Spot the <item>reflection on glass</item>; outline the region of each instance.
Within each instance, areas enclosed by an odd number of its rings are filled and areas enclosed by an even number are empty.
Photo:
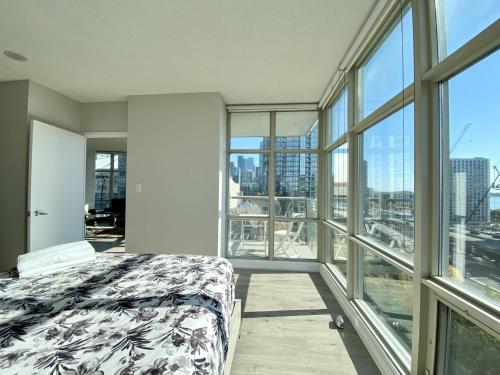
[[[126,170],[127,162],[127,154],[125,153],[115,153],[117,154],[113,154],[113,160],[114,167],[113,165],[114,170]]]
[[[113,173],[113,198],[126,198],[126,172],[124,171],[117,171]]]
[[[348,144],[346,143],[334,150],[330,153],[331,165],[332,170],[329,181],[330,205],[329,219],[333,221],[345,226],[347,225],[347,207],[348,199],[347,201],[348,185]]]
[[[358,102],[358,118],[362,119],[366,117],[413,82],[414,78],[413,63],[413,47],[412,18],[411,7],[408,7],[404,10],[402,18],[398,20],[385,38],[382,43],[368,60],[358,71],[359,92],[360,96]]]
[[[269,157],[265,154],[231,154],[229,166],[229,216],[252,216],[267,215],[269,211],[268,192],[268,179]]]
[[[412,289],[413,281],[411,276],[402,272],[379,257],[369,250],[362,248],[363,299],[373,310],[380,319],[381,323],[390,331],[409,352],[411,352],[412,312],[413,291]]]
[[[268,239],[268,231],[269,225],[268,221],[246,219],[242,218],[241,220],[229,220],[228,243],[228,256],[233,257],[267,257],[269,244]]]
[[[440,333],[438,337],[442,338],[439,343],[438,364],[438,373],[445,375],[453,375],[457,374],[470,375],[497,375],[500,368],[500,341],[492,335],[479,327],[456,312],[440,303]]]
[[[500,1],[496,0],[476,0],[472,2],[469,0],[436,0],[437,14],[437,23],[439,36],[438,40],[444,43],[439,46],[441,60],[455,51],[483,30],[500,18]]]
[[[313,222],[298,221],[281,222],[277,221],[274,225],[274,257],[279,258],[312,259],[317,259],[317,224]]]
[[[328,126],[328,144],[332,143],[346,133],[348,128],[348,91],[346,87],[344,89],[336,100],[332,105],[329,112],[330,114],[330,120]]]
[[[95,177],[95,209],[100,210],[107,209],[110,205],[110,181],[111,173],[104,171],[97,171]]]
[[[449,197],[443,196],[443,216],[448,217],[443,226],[443,274],[448,277],[500,305],[500,145],[497,139],[500,121],[500,94],[498,90],[500,86],[500,77],[497,70],[500,65],[500,51],[497,51],[446,82],[442,83],[441,98],[443,109],[448,115],[448,123],[443,123],[444,133],[449,135],[443,138],[443,153],[442,180],[445,185],[444,192],[448,192]]]
[[[332,228],[328,228],[327,231],[329,238],[329,246],[330,258],[333,265],[343,274],[344,278],[347,278],[347,269],[348,247],[348,239],[346,234],[338,230]]]
[[[276,138],[275,149],[318,149],[318,115],[317,111],[307,111],[303,112],[276,112]]]
[[[107,153],[96,153],[96,160],[95,169],[98,170],[107,170],[111,169],[111,154]]]
[[[361,233],[393,253],[413,260],[414,242],[414,197],[413,164],[414,160],[413,103],[409,105],[388,117],[364,132],[361,139],[363,156],[362,165],[359,166],[362,184],[360,192],[362,214]]]
[[[317,217],[317,198],[318,154],[297,154],[276,153],[275,158],[275,216],[298,217]]]
[[[266,112],[257,112],[253,113],[230,113],[230,149],[269,149],[270,145],[269,141],[270,133],[270,113]]]

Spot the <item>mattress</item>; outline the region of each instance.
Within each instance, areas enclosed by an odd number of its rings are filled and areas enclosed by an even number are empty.
[[[65,272],[28,279],[18,279],[15,275],[0,279],[0,374],[200,374],[222,374],[229,341],[231,305],[234,299],[234,276],[231,264],[226,259],[203,256],[171,255],[97,254],[97,262],[69,268]]]

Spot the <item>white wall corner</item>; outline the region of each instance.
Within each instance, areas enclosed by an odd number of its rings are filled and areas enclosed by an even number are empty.
[[[219,112],[220,116],[219,135],[219,176],[218,213],[218,256],[222,257],[225,255],[226,239],[226,185],[227,181],[226,158],[227,158],[226,149],[227,113],[226,106],[221,94],[220,97],[220,105]]]

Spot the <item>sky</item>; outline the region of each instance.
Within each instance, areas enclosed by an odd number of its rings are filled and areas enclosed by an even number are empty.
[[[490,168],[494,165],[500,168],[500,52],[498,50],[449,80],[449,102],[450,146],[454,143],[459,137],[466,124],[471,124],[449,157],[456,158],[484,157],[490,159]],[[444,13],[447,47],[447,54],[452,53],[473,37],[500,17],[500,0],[474,0],[473,7],[471,0],[445,0],[440,10]],[[491,182],[497,174],[490,169]]]
[[[450,157],[461,158],[484,157],[490,159],[490,167],[497,166],[500,170],[500,51],[498,50],[448,80],[449,126],[449,144],[452,145],[460,138]],[[371,113],[413,81],[413,59],[412,24],[411,11],[403,14],[402,22],[398,22],[376,51],[367,61],[362,69],[364,95],[363,106],[360,115],[365,117]],[[444,49],[449,55],[473,37],[500,17],[500,0],[438,0],[438,14],[442,14],[445,22],[439,27],[445,35],[446,45]],[[366,154],[364,159],[369,161],[368,172],[370,176],[370,160],[379,160],[388,172],[378,178],[368,178],[370,187],[384,190],[401,188],[395,179],[402,174],[391,170],[391,166],[397,168],[391,153],[398,152],[402,154],[402,150],[390,146],[392,135],[402,134],[402,113],[397,113],[384,120],[380,125],[366,132],[367,142],[376,138],[383,140],[377,149],[375,142],[369,148],[365,142]],[[413,118],[413,105],[404,108],[405,128],[405,155],[405,190],[413,190],[413,160],[408,153],[413,151]],[[233,138],[232,148],[258,148],[263,138]],[[496,174],[491,167],[489,180],[493,181]],[[461,138],[460,135],[466,124],[471,124]],[[442,105],[446,104],[446,97],[442,97]],[[373,173],[381,174],[374,166]],[[396,177],[390,178],[392,171]]]

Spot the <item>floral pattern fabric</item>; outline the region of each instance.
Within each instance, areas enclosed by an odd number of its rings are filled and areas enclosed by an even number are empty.
[[[70,374],[75,375],[94,374],[98,375],[111,374],[158,374],[201,375],[222,374],[228,347],[230,315],[235,286],[232,266],[227,260],[217,257],[173,255],[97,254],[97,262],[69,268],[64,272],[34,278],[20,279],[15,276],[0,278],[0,374]]]

